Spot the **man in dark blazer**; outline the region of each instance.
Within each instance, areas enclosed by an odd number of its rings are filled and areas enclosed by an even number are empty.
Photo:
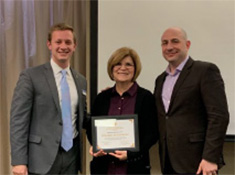
[[[84,77],[70,68],[70,59],[76,47],[76,38],[72,27],[63,23],[52,26],[48,36],[47,46],[51,52],[51,60],[46,64],[24,70],[20,75],[19,79],[14,92],[11,109],[10,128],[11,154],[13,170],[13,175],[40,174],[78,174],[78,170],[81,170],[81,164],[83,148],[82,139],[82,128],[84,120],[86,116],[86,81]],[[70,95],[70,101],[71,105],[70,116],[71,135],[70,140],[72,144],[67,150],[61,146],[62,134],[67,128],[63,128],[64,123],[62,118],[63,108],[61,108],[62,99],[61,94],[62,85],[60,84],[62,77],[61,71],[66,69],[66,77]]]
[[[158,114],[159,133],[160,131],[159,142],[160,156],[161,166],[163,174],[192,174],[215,175],[220,167],[224,164],[222,155],[223,145],[227,127],[229,120],[229,116],[224,86],[224,84],[219,70],[215,64],[199,61],[195,61],[187,54],[190,47],[190,42],[187,38],[186,32],[182,29],[177,27],[173,27],[166,30],[163,34],[161,39],[162,53],[169,64],[166,70],[156,79],[154,92]]]

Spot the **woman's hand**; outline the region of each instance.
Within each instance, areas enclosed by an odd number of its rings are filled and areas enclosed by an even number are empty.
[[[89,152],[92,156],[97,157],[103,156],[108,154],[102,150],[100,150],[96,153],[93,153],[93,148],[91,145]]]
[[[108,154],[117,158],[121,161],[127,160],[127,151],[117,151],[119,150],[115,151],[114,153],[110,153]]]

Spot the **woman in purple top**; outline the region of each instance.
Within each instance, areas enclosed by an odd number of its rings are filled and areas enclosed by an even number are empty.
[[[94,153],[92,147],[90,149],[90,153],[93,157],[90,166],[91,174],[130,174],[150,174],[149,148],[156,142],[158,138],[157,119],[155,103],[154,97],[151,92],[139,86],[136,82],[136,80],[141,70],[141,63],[138,54],[132,48],[122,47],[114,52],[111,56],[108,62],[107,68],[109,76],[115,82],[114,86],[98,94],[91,110],[91,116],[117,115],[134,114],[138,114],[138,122],[140,151],[138,152],[116,150],[112,153],[107,153],[102,150]],[[92,146],[91,135],[91,129],[87,129],[87,136]]]

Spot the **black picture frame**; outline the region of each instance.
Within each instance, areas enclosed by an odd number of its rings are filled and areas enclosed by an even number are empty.
[[[131,114],[129,115],[116,115],[108,116],[110,115],[104,116],[93,116],[91,117],[92,135],[92,141],[93,151],[94,153],[99,151],[101,149],[106,152],[113,152],[116,150],[126,150],[135,152],[139,151],[139,138],[138,121],[138,115],[136,114]],[[102,122],[102,120],[109,120],[107,119],[124,120],[133,120],[133,125],[134,145],[133,145],[130,147],[118,147],[102,148],[98,148],[97,144],[98,142],[97,131],[97,127],[95,124],[96,121],[98,121]]]

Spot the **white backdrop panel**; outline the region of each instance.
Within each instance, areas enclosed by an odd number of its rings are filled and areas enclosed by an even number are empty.
[[[166,68],[167,63],[162,56],[160,42],[161,35],[166,28],[173,26],[179,26],[187,30],[188,36],[192,43],[189,54],[196,60],[200,60],[209,61],[217,64],[220,69],[225,82],[226,90],[231,118],[227,134],[235,134],[235,114],[234,110],[235,106],[234,101],[235,97],[234,93],[235,85],[235,55],[234,34],[235,30],[234,11],[234,1],[218,0],[209,0],[205,1],[199,0],[149,0],[135,1],[131,0],[127,1],[107,0],[100,0],[98,10],[99,14],[98,23],[98,91],[114,84],[109,78],[107,72],[107,61],[113,51],[121,47],[126,46],[131,47],[137,51],[140,56],[142,64],[142,71],[137,81],[142,86],[153,92],[155,78]]]

